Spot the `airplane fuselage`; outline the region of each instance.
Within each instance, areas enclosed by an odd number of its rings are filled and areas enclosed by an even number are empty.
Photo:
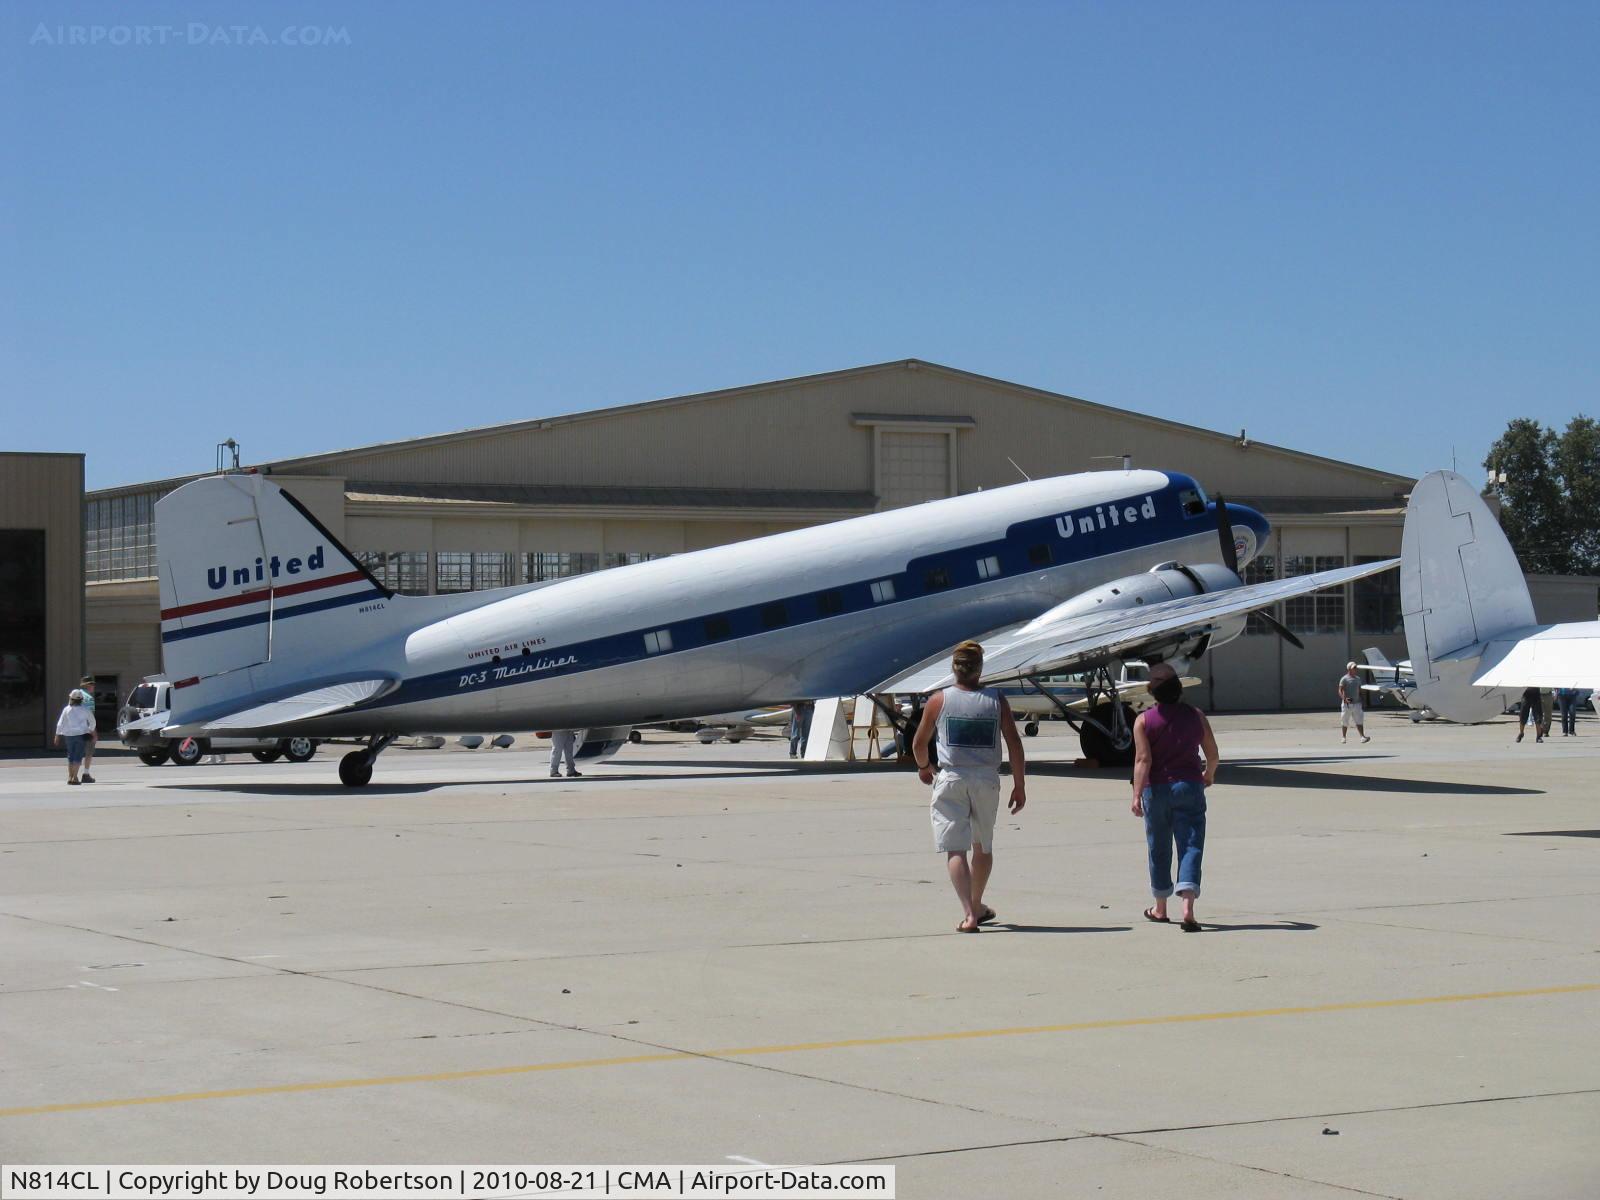
[[[641,724],[813,698],[855,694],[968,636],[1036,616],[1086,588],[1169,561],[1218,561],[1216,517],[1196,483],[1184,475],[1120,470],[1044,479],[505,592],[481,594],[482,605],[330,658],[329,675],[381,670],[399,677],[394,690],[359,709],[299,723],[299,730],[322,736]],[[1248,509],[1229,506],[1247,561],[1265,538],[1267,523]]]

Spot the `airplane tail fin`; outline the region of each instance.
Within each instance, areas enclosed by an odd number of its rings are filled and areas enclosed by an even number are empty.
[[[1474,488],[1457,473],[1439,471],[1423,477],[1412,490],[1402,538],[1401,597],[1407,644],[1420,699],[1439,715],[1462,724],[1482,721],[1503,712],[1505,697],[1499,690],[1473,686],[1481,654],[1472,651],[1497,635],[1534,624],[1533,605],[1519,564],[1500,526]]]
[[[1393,668],[1394,665],[1379,647],[1369,647],[1363,650],[1363,655],[1367,663],[1371,666],[1383,668]]]
[[[204,476],[175,490],[156,504],[163,666],[173,685],[171,722],[174,727],[209,725],[260,728],[321,715],[373,699],[395,686],[394,656],[379,653],[396,633],[484,600],[453,597],[410,601],[386,589],[294,496],[258,474]]]

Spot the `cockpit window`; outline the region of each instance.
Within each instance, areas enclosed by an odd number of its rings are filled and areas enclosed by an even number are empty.
[[[1179,493],[1181,507],[1186,516],[1196,516],[1203,515],[1206,511],[1206,501],[1202,492],[1197,487],[1183,489]]]

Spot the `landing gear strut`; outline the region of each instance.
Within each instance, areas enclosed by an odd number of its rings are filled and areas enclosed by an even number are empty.
[[[357,788],[365,786],[371,779],[376,758],[385,748],[396,740],[397,734],[369,736],[366,749],[349,752],[339,761],[339,776],[341,781],[346,787]]]
[[[1134,756],[1132,725],[1134,715],[1132,707],[1118,698],[1117,684],[1108,664],[1102,664],[1084,673],[1085,698],[1088,711],[1084,716],[1077,715],[1065,703],[1034,676],[1027,676],[1025,681],[1041,694],[1050,699],[1071,728],[1078,732],[1084,756],[1102,767],[1132,766]]]

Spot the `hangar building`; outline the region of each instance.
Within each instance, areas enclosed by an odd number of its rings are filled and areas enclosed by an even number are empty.
[[[911,359],[786,380],[350,449],[258,465],[295,494],[388,585],[403,593],[453,592],[552,579],[1011,483],[1021,477],[1118,468],[1126,454],[1136,466],[1187,471],[1209,490],[1260,509],[1274,524],[1272,540],[1248,570],[1251,580],[1298,574],[1397,555],[1409,478]],[[1287,603],[1278,615],[1307,645],[1302,652],[1286,645],[1262,625],[1207,658],[1202,703],[1218,711],[1327,707],[1343,663],[1369,644],[1404,658],[1397,575],[1393,573]],[[160,666],[152,504],[184,478],[93,491],[86,502],[87,653],[91,671],[116,678],[123,692]]]

